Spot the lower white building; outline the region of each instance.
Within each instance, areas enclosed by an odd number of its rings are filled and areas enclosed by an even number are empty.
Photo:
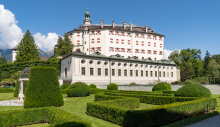
[[[160,81],[171,82],[179,80],[180,75],[179,70],[176,65],[173,61],[161,60],[157,60],[157,61],[149,59],[145,59],[143,60],[136,57],[124,58],[118,54],[108,57],[98,52],[88,55],[86,55],[79,50],[78,50],[66,56],[61,59],[61,76],[59,80],[61,86],[63,82],[64,83],[72,83],[80,81],[85,83],[89,85],[93,83],[97,85],[106,85],[110,83],[115,83],[119,85],[127,85],[133,82],[142,85],[152,84],[159,80]]]

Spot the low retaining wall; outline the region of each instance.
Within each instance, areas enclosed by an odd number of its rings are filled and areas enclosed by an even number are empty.
[[[153,85],[118,85],[118,90],[129,90],[144,91],[152,91],[152,89]],[[214,85],[211,84],[207,85],[201,85],[209,89],[212,93],[213,94],[220,94],[220,85]],[[172,91],[175,91],[182,87],[184,85],[171,85],[172,89]],[[103,89],[107,89],[107,85],[97,85],[97,88]]]

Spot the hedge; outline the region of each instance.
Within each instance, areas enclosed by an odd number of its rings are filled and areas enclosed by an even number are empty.
[[[178,97],[162,96],[148,95],[132,94],[115,93],[113,93],[105,92],[105,95],[117,96],[132,97],[139,98],[141,103],[153,104],[158,105],[168,104],[172,103],[181,102],[195,100],[200,98],[194,97]]]
[[[198,97],[211,98],[212,96],[212,95],[211,91],[207,88],[203,86],[195,84],[187,84],[177,90],[174,95],[174,96],[183,97]]]
[[[110,90],[104,89],[92,88],[90,88],[90,94],[97,94],[103,92],[108,91]]]
[[[110,83],[107,87],[108,90],[118,90],[118,88],[117,84],[113,83]]]
[[[52,67],[32,67],[30,71],[30,75],[29,80],[27,87],[25,91],[24,108],[42,107],[53,106],[62,106],[64,103],[63,99],[63,95],[62,95],[57,76],[57,72],[56,68]]]
[[[72,84],[67,83],[63,83],[61,86],[61,89],[66,89]]]
[[[112,104],[105,104],[105,101],[103,101],[87,103],[87,114],[99,118],[115,123],[119,125],[128,127],[141,126],[145,123],[152,124],[164,123],[173,119],[180,115],[181,115],[182,111],[186,117],[188,117],[192,115],[194,115],[190,113],[198,111],[197,113],[199,114],[203,113],[208,109],[200,110],[207,106],[208,103],[209,107],[209,110],[213,109],[217,106],[217,102],[215,98],[203,98],[201,99],[183,102],[180,102],[171,104],[163,105],[149,109],[139,110],[133,110],[126,108],[118,106],[116,106]],[[178,117],[177,121],[178,120],[182,119],[182,117]]]
[[[61,93],[63,94],[67,94],[67,90],[69,89],[61,89]]]
[[[33,124],[42,123],[48,123],[51,125],[49,126],[61,127],[65,126],[66,127],[80,126],[81,127],[91,127],[91,123],[86,121],[83,119],[79,118],[79,117],[62,110],[54,107],[46,107],[42,108],[36,108],[19,110],[3,111],[0,112],[0,126],[3,127],[17,126]]]
[[[14,92],[14,88],[0,88],[0,93],[13,93]]]
[[[80,97],[89,96],[90,94],[90,87],[86,84],[82,82],[76,82],[72,84],[72,85],[68,87],[67,92],[68,97]]]
[[[170,85],[171,84],[163,83],[157,83],[159,84],[154,85],[152,89],[152,91],[156,91],[165,90],[171,91],[172,89]]]
[[[89,87],[92,88],[96,88],[98,87],[94,84],[90,84]]]
[[[3,77],[1,78],[0,79],[0,83],[2,79],[6,79],[11,77],[11,75],[12,75],[19,71],[23,71],[25,68],[35,66],[40,66],[47,67],[45,66],[54,67],[57,69],[57,76],[61,75],[60,74],[61,65],[60,67],[60,60],[59,62],[49,61],[27,61],[25,62],[19,62],[8,64],[1,64],[0,67],[0,77]]]

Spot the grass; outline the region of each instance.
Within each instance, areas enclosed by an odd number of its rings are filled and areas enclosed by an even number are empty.
[[[140,103],[140,105],[137,109],[136,107],[135,110],[140,110],[144,109],[151,108],[159,106],[159,105],[148,104],[144,103]]]
[[[46,123],[43,123],[39,124],[34,124],[30,125],[18,126],[21,127],[46,127],[50,124]]]
[[[14,100],[18,99],[18,97],[14,97],[13,94],[14,93],[0,93],[0,101],[9,100]]]

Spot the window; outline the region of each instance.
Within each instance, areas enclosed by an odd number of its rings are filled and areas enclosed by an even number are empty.
[[[108,76],[108,69],[105,69],[105,76]]]
[[[157,71],[155,71],[155,77],[157,77]]]
[[[86,40],[85,43],[86,45]]]
[[[165,77],[165,72],[163,72],[163,77]]]
[[[143,76],[143,70],[141,70],[141,76]]]
[[[97,43],[100,43],[100,38],[97,38]]]
[[[171,72],[171,77],[173,77],[173,72]]]
[[[82,75],[85,75],[85,67],[82,67]]]
[[[156,47],[156,43],[154,43],[154,47]]]
[[[139,53],[137,48],[136,50],[135,48],[135,53]]]
[[[151,54],[151,50],[147,50],[147,54]]]
[[[127,76],[127,70],[125,68],[124,72],[124,76]]]
[[[98,68],[98,75],[101,75],[101,68]]]
[[[124,39],[121,39],[121,44],[124,44]]]
[[[156,52],[155,49],[153,54],[157,54],[157,50]]]
[[[94,39],[91,39],[91,43],[94,43]]]
[[[121,48],[121,52],[125,52],[125,48]]]
[[[130,76],[133,76],[133,70],[130,70]]]
[[[115,69],[112,69],[112,76],[115,76]]]
[[[162,48],[162,44],[160,44],[160,48]]]
[[[128,45],[130,45],[130,40],[128,40]]]
[[[143,49],[141,49],[141,53],[144,54],[145,54],[145,50]]]
[[[80,40],[77,40],[77,45],[80,45]]]
[[[159,55],[163,55],[163,52],[161,51],[160,50]]]
[[[136,41],[136,45],[138,45],[138,41]]]
[[[159,77],[161,77],[161,71],[159,71]]]
[[[136,70],[136,76],[138,76],[138,70]]]
[[[109,51],[113,51],[112,52],[114,51],[114,47],[109,47]]]
[[[144,46],[144,41],[142,41],[142,46]]]
[[[153,71],[150,71],[150,76],[153,77]]]
[[[119,39],[116,39],[116,43],[118,44],[119,43]]]
[[[93,75],[93,68],[90,68],[90,75]]]
[[[167,77],[169,77],[169,72],[167,72]]]
[[[148,77],[148,71],[146,71],[146,77]]]
[[[121,69],[118,69],[118,76],[121,76]]]
[[[127,48],[128,51],[126,52],[131,53],[131,49],[129,48]]]
[[[113,38],[110,38],[110,43],[113,43]]]
[[[77,36],[80,36],[80,33],[78,31]]]
[[[150,42],[148,42],[148,46],[151,46]]]
[[[101,47],[98,47],[98,51],[101,51]]]
[[[67,68],[65,68],[65,77],[67,77]]]
[[[156,58],[153,59],[156,61]]]

